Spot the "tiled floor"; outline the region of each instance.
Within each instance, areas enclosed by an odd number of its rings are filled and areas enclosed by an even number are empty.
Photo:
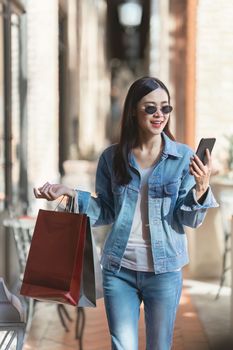
[[[79,350],[78,342],[75,338],[75,322],[70,323],[70,332],[65,332],[60,323],[56,310],[56,306],[53,304],[38,303],[31,330],[23,350],[63,350],[74,349]],[[175,327],[173,350],[209,350],[207,338],[194,306],[191,302],[190,297],[186,288],[184,287]],[[105,314],[104,309],[103,300],[99,300],[97,308],[93,309],[86,309],[86,325],[84,333],[83,346],[83,350],[110,350],[110,344]],[[139,350],[145,350],[145,339],[144,332],[143,313],[142,311],[139,326]],[[75,320],[75,308],[69,306],[69,310]]]

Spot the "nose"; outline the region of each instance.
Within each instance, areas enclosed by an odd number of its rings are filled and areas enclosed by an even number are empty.
[[[159,107],[153,115],[153,117],[160,118],[158,117],[163,117],[163,114],[160,108]]]

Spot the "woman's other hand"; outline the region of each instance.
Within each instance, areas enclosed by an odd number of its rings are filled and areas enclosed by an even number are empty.
[[[54,200],[63,195],[68,195],[66,196],[74,197],[75,195],[75,191],[72,189],[71,189],[64,185],[60,184],[51,184],[47,182],[44,185],[38,188],[35,188],[33,189],[35,197],[37,198],[46,199],[49,201],[50,201]]]
[[[206,152],[207,162],[205,166],[196,154],[191,158],[190,167],[190,173],[194,176],[196,183],[196,195],[198,201],[203,195],[204,195],[207,190],[209,186],[210,181],[210,177],[212,169],[212,163],[210,153],[208,149],[206,149]]]

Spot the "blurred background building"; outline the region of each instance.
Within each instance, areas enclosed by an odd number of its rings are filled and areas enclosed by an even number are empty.
[[[233,2],[225,0],[101,0],[0,0],[0,223],[9,214],[9,210],[34,215],[43,202],[34,200],[32,188],[48,181],[52,182],[65,181],[73,186],[83,184],[92,190],[95,165],[101,151],[110,143],[117,142],[123,101],[130,83],[142,75],[157,76],[168,85],[172,97],[171,102],[175,109],[171,117],[173,130],[178,141],[187,143],[194,149],[201,137],[217,137],[217,142],[213,154],[215,171],[221,174],[233,174],[233,121],[232,117],[233,103],[232,97],[233,85],[233,49],[232,43],[233,23]],[[217,209],[210,212],[203,227],[189,234],[191,259],[190,272],[194,277],[219,277],[221,270],[223,239]],[[16,273],[13,243],[0,224],[0,274],[11,281]]]

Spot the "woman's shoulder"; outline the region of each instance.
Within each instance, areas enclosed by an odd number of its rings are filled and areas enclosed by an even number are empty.
[[[187,155],[191,156],[192,155],[195,153],[193,149],[188,145],[187,144],[176,141],[172,141],[175,143],[177,151],[182,155],[182,156]]]
[[[115,143],[110,145],[104,149],[103,153],[106,153],[104,152],[109,153],[110,151],[110,153],[115,151],[115,150],[118,146],[120,144],[117,143]]]
[[[118,144],[116,143],[114,144],[112,144],[110,145],[102,151],[101,156],[106,157],[112,157],[115,153],[118,146]]]
[[[170,138],[170,137],[163,133],[163,135],[165,142],[165,151],[166,151],[172,155],[179,157],[177,158],[182,158],[186,156],[190,156],[194,154],[194,152],[192,148],[186,144]]]

